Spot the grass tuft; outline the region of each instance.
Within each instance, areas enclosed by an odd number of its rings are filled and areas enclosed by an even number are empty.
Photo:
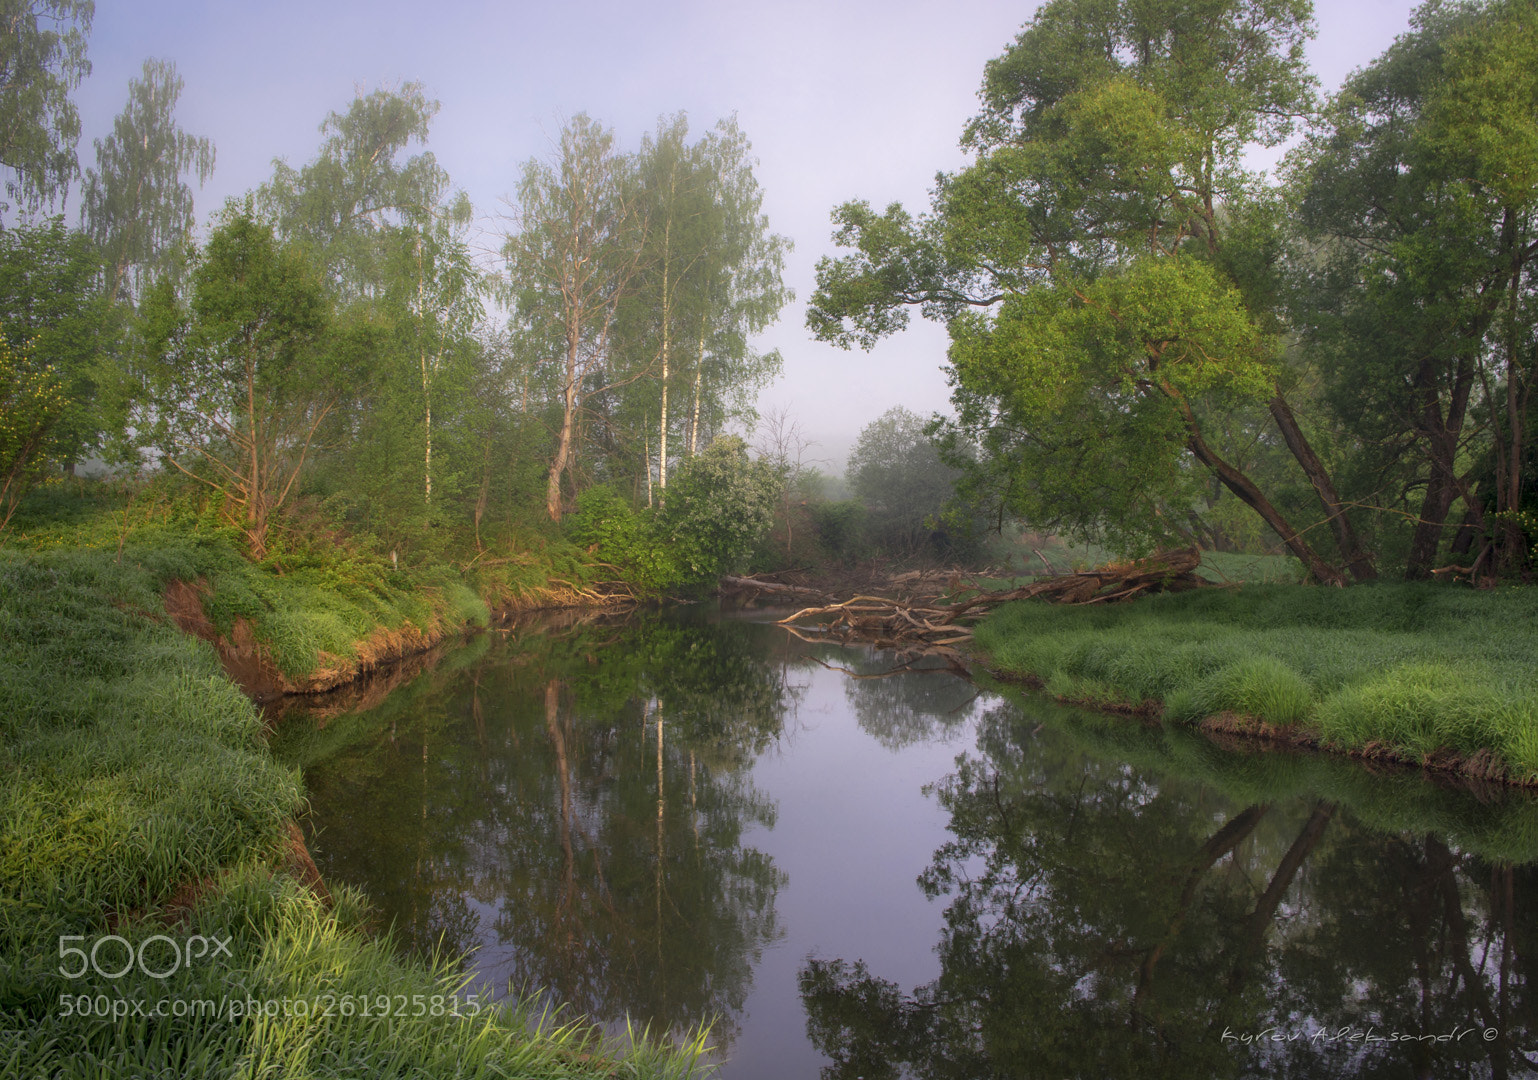
[[[1002,607],[979,626],[976,639],[997,671],[1041,680],[1057,696],[1083,701],[1162,701],[1170,718],[1191,723],[1222,712],[1244,713],[1280,725],[1298,725],[1336,748],[1386,750],[1417,760],[1449,750],[1467,756],[1492,753],[1518,780],[1538,780],[1538,609],[1538,589],[1483,591],[1428,584],[1379,585],[1340,590],[1268,584],[1155,596],[1125,605],[1072,608],[1027,601]],[[1057,691],[1082,685],[1094,686],[1095,695]]]

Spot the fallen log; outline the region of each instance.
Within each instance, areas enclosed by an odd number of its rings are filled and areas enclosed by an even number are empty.
[[[721,586],[726,589],[785,597],[802,597],[810,599],[827,600],[835,599],[830,594],[814,588],[772,581],[757,577],[728,576],[721,577]]]
[[[1119,602],[1157,591],[1182,591],[1210,584],[1196,574],[1202,556],[1197,548],[1164,551],[1145,558],[1036,581],[1019,588],[982,593],[959,603],[942,604],[938,596],[894,598],[864,595],[802,608],[779,623],[799,628],[803,637],[811,624],[824,639],[861,640],[883,647],[949,647],[969,641],[973,632],[961,622],[975,622],[997,605],[1019,599],[1041,598],[1054,603],[1080,605]]]

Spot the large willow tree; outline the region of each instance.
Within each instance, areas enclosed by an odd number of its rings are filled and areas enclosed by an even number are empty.
[[[980,112],[964,133],[973,164],[938,180],[930,215],[914,218],[896,204],[880,215],[860,201],[836,209],[837,239],[854,253],[821,263],[808,325],[821,339],[866,345],[906,324],[908,305],[949,323],[956,426],[949,437],[981,446],[972,481],[1031,521],[1060,524],[1132,547],[1182,534],[1181,522],[1213,478],[1262,517],[1318,581],[1343,584],[1347,576],[1224,449],[1222,418],[1238,413],[1265,414],[1314,490],[1334,536],[1339,559],[1358,580],[1375,575],[1327,470],[1286,398],[1290,380],[1269,298],[1267,252],[1272,216],[1258,179],[1242,163],[1248,148],[1279,145],[1314,101],[1302,47],[1313,28],[1308,0],[1156,0],[1147,3],[1056,0],[1043,6],[1006,52],[987,66]]]

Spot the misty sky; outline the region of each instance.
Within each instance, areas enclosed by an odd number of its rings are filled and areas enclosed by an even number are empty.
[[[563,119],[581,111],[614,128],[621,147],[632,150],[661,115],[685,110],[696,133],[734,112],[753,144],[772,228],[796,242],[787,273],[797,298],[760,344],[783,352],[784,376],[760,398],[760,412],[785,408],[815,445],[808,454],[837,473],[860,428],[894,404],[925,415],[947,407],[944,330],[922,323],[868,353],[848,353],[810,340],[802,325],[818,257],[831,253],[829,211],[851,197],[924,209],[934,172],[963,164],[956,140],[975,107],[983,64],[1002,52],[1037,5],[993,0],[725,3],[405,3],[394,0],[265,0],[261,4],[192,0],[99,0],[89,46],[93,72],[76,94],[83,121],[81,167],[94,164],[93,139],[106,134],[146,56],[173,60],[186,85],[177,116],[185,130],[215,140],[216,175],[197,195],[199,221],[269,177],[274,157],[301,167],[319,148],[318,125],[329,111],[343,111],[356,92],[418,79],[443,104],[428,145],[483,215],[488,245],[523,160],[547,153]],[[1321,4],[1310,58],[1325,90],[1333,90],[1351,70],[1374,59],[1409,23],[1409,0],[1353,0]]]

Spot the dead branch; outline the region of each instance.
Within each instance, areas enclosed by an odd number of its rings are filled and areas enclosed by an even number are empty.
[[[801,608],[779,622],[804,640],[864,641],[881,647],[945,650],[972,640],[972,630],[961,622],[975,622],[996,606],[1016,599],[1039,598],[1053,603],[1082,605],[1119,602],[1152,592],[1189,590],[1209,584],[1195,574],[1202,555],[1195,547],[1161,552],[1146,558],[1041,580],[1014,589],[980,593],[958,603],[943,603],[940,597],[955,590],[960,576],[952,572],[901,575],[891,583],[908,586],[930,577],[942,588],[936,595],[894,598],[859,594],[846,600]],[[817,592],[797,587],[779,586],[784,595]],[[765,591],[767,583],[751,579],[731,579]]]

